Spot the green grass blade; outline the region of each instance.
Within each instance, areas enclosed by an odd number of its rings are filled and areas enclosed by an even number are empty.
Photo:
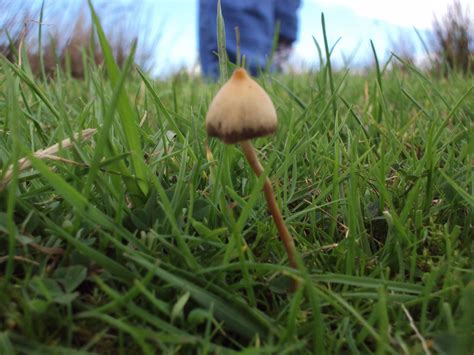
[[[120,227],[109,217],[89,202],[82,194],[69,184],[60,176],[50,171],[45,163],[35,157],[23,147],[21,147],[26,156],[31,162],[32,165],[48,182],[74,209],[81,217],[90,223],[94,223],[99,225],[106,229],[113,231],[134,244],[141,249],[145,247],[134,237]]]
[[[140,347],[143,354],[151,355],[155,353],[150,344],[146,342],[144,334],[147,334],[146,329],[141,329],[130,325],[125,321],[115,318],[111,316],[99,313],[94,312],[90,312],[86,317],[92,317],[98,320],[109,324],[114,327],[131,335]]]
[[[131,159],[134,173],[138,180],[138,184],[144,195],[147,195],[149,190],[148,181],[148,170],[143,157],[143,151],[141,145],[140,133],[136,115],[132,108],[130,101],[125,89],[120,92],[117,107],[123,128],[124,133],[127,140],[127,144],[131,154]],[[113,56],[112,51],[99,20],[90,0],[89,1],[89,6],[93,20],[97,33],[104,57],[107,70],[112,86],[117,87],[120,80],[120,71],[116,62]]]
[[[103,126],[100,128],[99,135],[95,148],[95,152],[92,160],[90,164],[90,170],[83,188],[83,194],[85,198],[87,198],[92,185],[100,166],[100,162],[106,149],[106,145],[109,139],[110,130],[112,126],[114,116],[120,96],[121,96],[125,81],[130,70],[136,47],[136,45],[134,45],[121,74],[114,90],[112,98],[103,122]]]
[[[439,170],[439,171],[443,177],[449,184],[458,194],[461,197],[469,204],[471,208],[474,207],[474,197],[467,192],[453,179],[446,174],[443,170]]]
[[[337,114],[337,109],[336,96],[334,84],[333,74],[331,60],[331,56],[327,37],[325,20],[324,13],[321,13],[321,24],[323,33],[324,43],[326,58],[326,67],[325,69],[329,79],[332,107],[333,119],[336,120]]]
[[[154,89],[151,83],[144,73],[138,68],[137,71],[151,94],[157,106],[164,116],[179,138],[181,142],[185,142],[185,137],[178,126],[176,122],[173,118],[170,113],[165,107],[161,100]]]
[[[45,221],[46,226],[59,236],[62,240],[63,239],[83,255],[87,258],[110,272],[111,274],[119,279],[126,280],[131,280],[134,276],[132,272],[116,261],[110,258],[99,251],[73,236],[62,228],[58,226],[49,218],[41,212],[34,212]],[[19,201],[23,208],[28,208],[32,210],[32,206],[24,202]]]
[[[12,276],[14,267],[14,257],[16,253],[16,241],[18,230],[15,221],[15,207],[17,195],[19,168],[18,163],[20,151],[20,126],[19,122],[22,118],[19,108],[17,99],[19,82],[13,78],[13,76],[8,67],[5,71],[8,90],[7,91],[7,102],[9,107],[7,120],[10,126],[12,146],[11,153],[13,175],[11,181],[8,187],[7,206],[6,212],[8,236],[8,257],[4,277],[1,284],[3,286],[7,286]]]
[[[257,335],[264,337],[268,335],[272,328],[269,323],[263,323],[260,319],[253,316],[249,308],[246,313],[242,313],[242,309],[237,309],[231,304],[209,291],[183,278],[173,274],[165,270],[158,265],[154,265],[143,259],[135,256],[130,256],[130,258],[143,267],[152,272],[158,277],[177,288],[184,290],[190,293],[192,298],[202,306],[208,308],[212,306],[215,316],[226,324],[225,325],[248,339],[252,339]]]
[[[227,55],[226,40],[225,25],[221,7],[221,2],[222,1],[218,0],[217,5],[217,29],[216,27],[217,34],[218,50],[218,54],[220,74],[220,82],[223,83],[227,80],[229,76],[228,74],[227,65],[228,59]]]
[[[41,89],[37,83],[35,83],[34,79],[29,76],[23,69],[10,62],[5,60],[4,63],[7,63],[9,66],[22,81],[33,91],[51,112],[56,120],[59,122],[61,119],[59,112],[43,89]]]

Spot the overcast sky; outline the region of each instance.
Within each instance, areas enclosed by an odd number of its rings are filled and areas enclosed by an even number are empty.
[[[355,66],[366,63],[371,60],[370,39],[373,41],[379,55],[384,58],[394,47],[393,43],[399,43],[401,38],[408,39],[414,45],[412,49],[418,58],[424,57],[420,41],[414,29],[415,28],[424,36],[428,36],[434,15],[442,16],[451,0],[302,0],[302,6],[299,11],[300,19],[299,39],[296,44],[293,59],[295,63],[315,64],[317,60],[317,53],[313,40],[313,36],[322,44],[320,15],[324,12],[330,42],[333,44],[340,38],[333,56],[340,65],[344,62],[343,58],[352,58],[351,64]],[[157,70],[160,74],[169,71],[170,65],[175,68],[193,65],[197,60],[197,0],[153,0],[157,7],[157,17],[164,21],[163,26],[166,32],[157,51],[161,60]],[[474,0],[462,0],[461,3],[469,7],[473,14]]]

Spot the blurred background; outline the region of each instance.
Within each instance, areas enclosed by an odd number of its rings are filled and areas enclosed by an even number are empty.
[[[474,39],[471,9],[474,9],[474,0],[400,0],[396,1],[374,0],[303,0],[299,13],[300,24],[299,37],[290,59],[289,70],[299,72],[318,67],[319,58],[315,40],[323,46],[320,13],[324,11],[330,46],[336,44],[333,54],[335,68],[348,67],[362,70],[372,66],[373,57],[370,40],[374,43],[379,59],[387,60],[392,50],[406,60],[424,67],[446,65],[456,66],[465,71],[472,71]],[[100,17],[119,64],[123,62],[134,39],[138,42],[136,63],[155,77],[167,77],[179,71],[199,73],[197,30],[197,0],[118,0],[114,1],[94,0],[93,4]],[[76,77],[84,76],[83,57],[87,49],[99,64],[102,56],[95,43],[86,0],[0,0],[0,51],[11,60],[15,60],[21,43],[28,56],[33,73],[39,71],[41,59],[47,71],[53,72],[57,64],[64,66]]]

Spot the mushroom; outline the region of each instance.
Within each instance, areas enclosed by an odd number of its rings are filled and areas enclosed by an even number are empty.
[[[258,177],[264,172],[263,168],[249,139],[261,137],[273,134],[277,128],[277,113],[269,96],[257,82],[250,78],[244,69],[240,68],[235,70],[232,76],[222,87],[218,92],[211,103],[206,118],[206,129],[209,136],[218,138],[227,144],[239,143],[250,166]],[[269,179],[265,178],[263,189],[267,204],[287,253],[290,265],[295,268],[297,267],[294,241],[289,233],[275,199],[274,193]]]

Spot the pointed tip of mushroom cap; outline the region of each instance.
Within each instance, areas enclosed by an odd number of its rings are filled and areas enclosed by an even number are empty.
[[[216,137],[221,139],[228,144],[236,143],[245,140],[265,136],[275,132],[277,127],[277,115],[273,104],[270,98],[260,85],[249,76],[244,69],[240,68],[235,70],[232,76],[222,87],[218,92],[211,103],[206,118],[206,129],[209,136]]]
[[[232,76],[232,78],[237,79],[235,80],[240,80],[244,79],[249,78],[249,77],[245,69],[243,68],[239,68],[235,70]]]

